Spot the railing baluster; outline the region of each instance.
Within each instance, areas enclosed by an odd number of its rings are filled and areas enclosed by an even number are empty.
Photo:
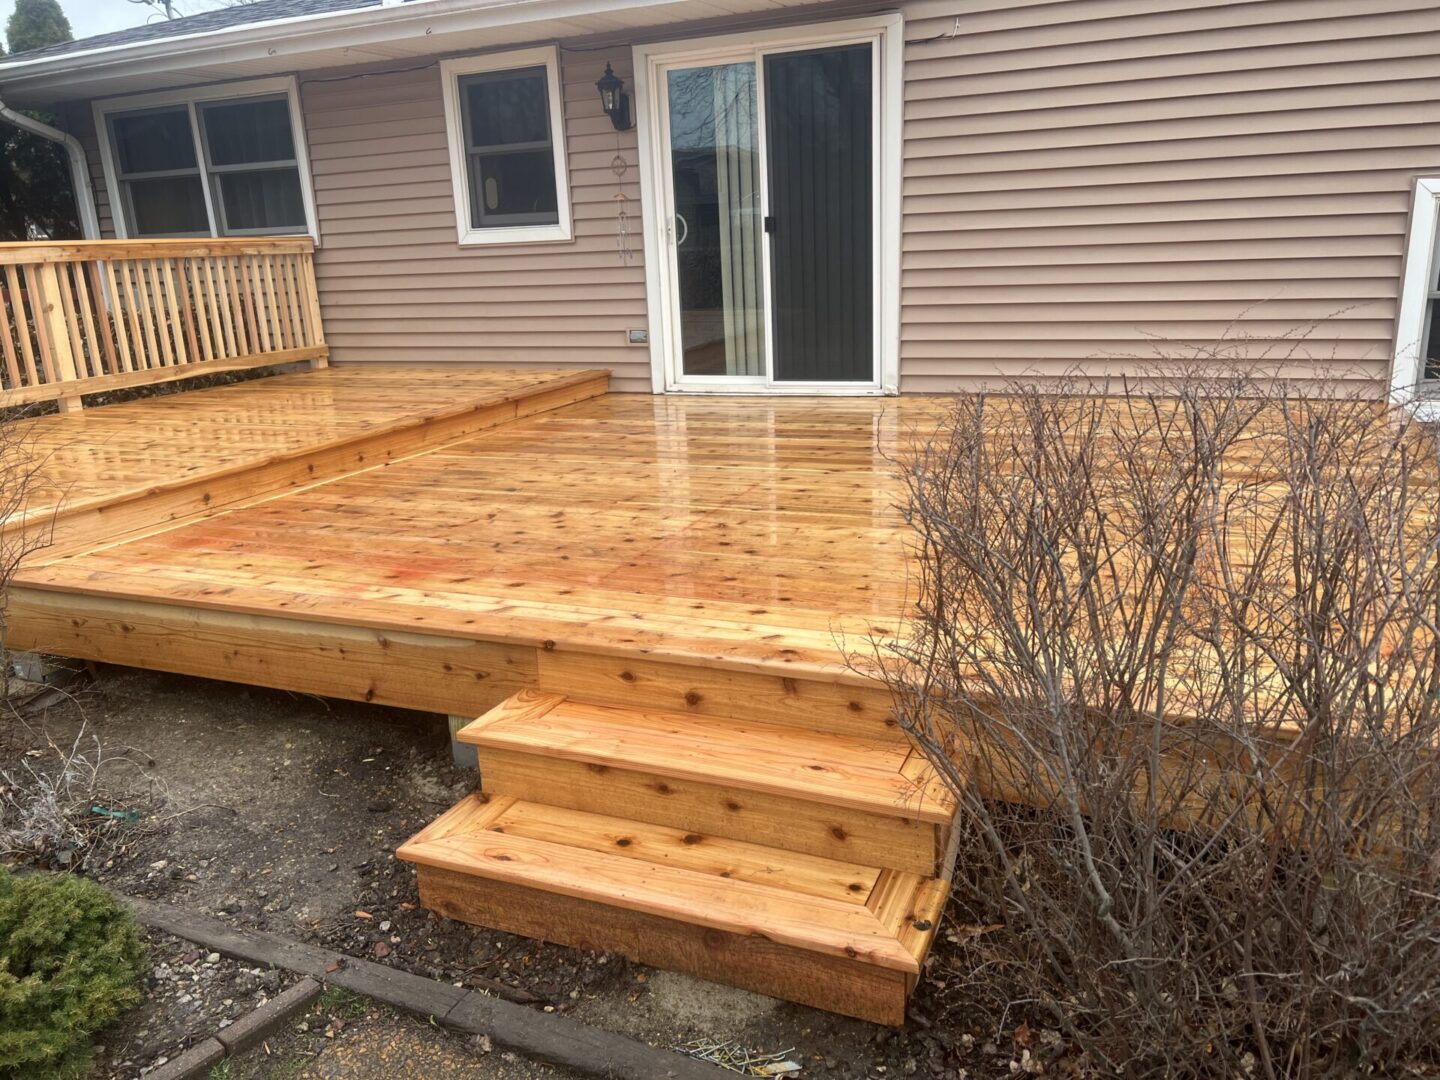
[[[71,264],[53,264],[55,297],[60,303],[66,332],[65,337],[79,378],[90,374],[83,346],[86,338],[82,336],[72,282]]]
[[[299,275],[298,255],[279,256],[279,260],[284,267],[286,280],[285,295],[292,332],[292,347],[302,347],[309,344],[301,319],[298,295]]]
[[[203,261],[207,285],[214,300],[219,321],[218,325],[221,339],[220,350],[222,354],[233,356],[240,355],[235,339],[228,296],[216,292],[216,271],[220,269],[214,256],[206,256]],[[223,270],[220,277],[221,288],[224,289]]]
[[[101,274],[109,304],[109,317],[114,329],[118,351],[117,372],[129,372],[135,370],[130,345],[124,300],[118,286],[112,263],[107,260],[99,263]]]
[[[166,338],[171,345],[168,364],[173,366],[185,363],[186,357],[180,317],[175,290],[168,259],[161,259],[151,262],[155,269],[156,283],[163,305],[160,309],[160,316],[165,322]]]
[[[24,320],[18,286],[11,284],[8,278],[0,281],[0,288],[3,292],[3,298],[0,302],[0,317],[6,320],[4,330],[0,337],[0,350],[3,354],[8,389],[18,388],[24,384],[17,356],[17,335],[23,332]],[[12,276],[14,267],[4,267]]]
[[[264,287],[260,272],[259,259],[254,256],[242,257],[242,262],[248,270],[247,278],[250,283],[252,292],[252,305],[254,312],[259,346],[256,351],[268,352],[273,350],[271,331]]]
[[[32,345],[33,316],[27,308],[28,275],[24,274],[28,267],[23,267],[18,273],[16,266],[5,266],[8,287],[12,297],[12,307],[16,320],[16,336],[19,342],[28,386],[37,386],[44,381],[37,366],[35,351],[38,341]]]
[[[180,262],[184,270],[188,292],[192,299],[192,309],[195,314],[196,331],[203,359],[208,362],[224,353],[223,343],[216,345],[218,338],[217,327],[212,313],[209,294],[205,291],[204,280],[200,267],[195,259],[185,259]]]
[[[99,376],[106,373],[104,359],[99,350],[100,339],[97,333],[86,282],[88,269],[85,264],[62,265],[62,273],[68,270],[71,281],[66,295],[73,291],[74,303],[79,319],[79,332],[75,343],[77,355],[76,360],[82,378]]]
[[[240,270],[239,260],[227,257],[222,264],[227,283],[227,295],[230,301],[234,321],[238,351],[243,354],[250,354],[258,351],[253,344],[254,336],[246,302],[246,290]]]
[[[132,284],[136,287],[133,296],[137,317],[140,321],[146,343],[145,367],[150,370],[164,365],[165,358],[160,339],[162,328],[158,327],[146,260],[136,259],[133,264]]]
[[[179,324],[184,333],[185,348],[182,363],[198,361],[201,356],[194,298],[190,288],[183,257],[167,261],[167,270],[174,287],[174,299],[179,308]]]
[[[314,277],[313,244],[304,238],[231,238],[212,240],[42,242],[0,245],[0,406],[56,398],[63,409],[78,408],[83,393],[185,377],[189,374],[306,360],[323,367],[327,357]]]
[[[110,320],[110,313],[97,262],[88,262],[77,266],[77,278],[84,278],[81,283],[86,302],[85,312],[94,314],[94,331],[98,336],[100,348],[99,361],[103,369],[95,374],[118,372],[115,335]]]

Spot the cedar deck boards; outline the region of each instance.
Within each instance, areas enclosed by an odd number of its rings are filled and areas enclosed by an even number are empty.
[[[582,946],[614,948],[657,964],[878,1021],[899,1024],[942,907],[950,804],[914,767],[882,686],[850,669],[847,653],[902,630],[907,559],[893,459],[912,425],[928,431],[945,405],[935,400],[676,399],[604,395],[594,373],[519,379],[499,390],[510,410],[477,412],[468,433],[424,412],[456,396],[447,374],[419,380],[420,408],[393,376],[371,372],[374,408],[421,419],[371,440],[335,434],[302,407],[267,423],[263,383],[242,434],[220,498],[207,481],[155,495],[143,467],[170,459],[135,430],[133,485],[143,493],[121,525],[106,502],[75,533],[22,569],[11,595],[10,642],[17,647],[465,715],[564,699],[564,707],[527,741],[522,717],[481,749],[489,804],[471,798],[407,845],[426,903],[443,914]],[[217,395],[164,399],[177,418],[197,399],[194,438],[218,443],[225,428],[204,423]],[[290,454],[277,471],[246,438],[253,426],[281,430]],[[610,745],[580,747],[575,728],[608,726]],[[333,440],[322,469],[305,439],[286,425]]]
[[[946,406],[938,399],[706,399],[608,395],[509,423],[503,428],[393,463],[273,497],[237,500],[226,511],[22,572],[22,607],[44,606],[42,591],[185,609],[284,617],[345,627],[490,641],[534,650],[634,658],[641,655],[702,667],[779,671],[829,682],[864,684],[847,670],[846,652],[869,653],[869,637],[895,634],[905,602],[907,560],[893,462],[911,427],[928,429]]]
[[[607,375],[599,371],[441,371],[422,369],[321,369],[19,421],[6,448],[16,466],[33,472],[23,524],[35,530],[53,529],[55,542],[42,558],[77,553],[129,532],[153,529],[223,505],[330,478],[513,420],[518,415],[605,391]]]

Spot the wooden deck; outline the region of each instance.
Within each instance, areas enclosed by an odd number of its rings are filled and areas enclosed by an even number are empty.
[[[46,460],[62,541],[24,565],[11,590],[10,646],[440,712],[472,720],[461,737],[480,748],[482,790],[400,849],[417,867],[422,899],[441,914],[572,944],[620,950],[636,958],[886,1023],[900,1023],[946,897],[953,804],[894,726],[888,693],[847,661],[903,628],[908,563],[895,462],[914,430],[930,431],[945,406],[936,400],[658,398],[604,394],[604,373],[485,374],[327,370],[38,421],[32,433]]]
[[[146,530],[242,500],[253,500],[283,489],[330,478],[514,419],[523,400],[527,411],[605,391],[603,372],[458,372],[321,369],[92,409],[76,415],[44,416],[17,422],[10,451],[33,462],[38,482],[31,489],[26,520],[31,528],[55,528],[57,545],[46,557],[79,551],[132,529]]]
[[[895,726],[889,693],[850,661],[904,630],[911,566],[898,465],[950,408],[946,399],[648,397],[606,394],[604,373],[466,373],[337,369],[58,417],[29,428],[50,479],[32,519],[55,513],[60,542],[26,563],[13,585],[9,614],[9,646],[452,714],[468,722],[458,737],[480,751],[480,788],[398,850],[415,867],[424,904],[446,916],[632,957],[872,1020],[900,1024],[940,918],[954,861],[954,802]],[[1240,447],[1236,470],[1255,484],[1265,457],[1256,443]]]
[[[934,424],[940,404],[926,399],[739,400],[608,395],[520,420],[495,431],[285,494],[237,495],[222,512],[28,569],[18,581],[21,607],[39,606],[48,594],[227,612],[511,644],[553,652],[664,657],[703,666],[784,670],[844,681],[846,649],[865,650],[869,634],[893,634],[905,603],[906,561],[892,461],[910,429]],[[372,374],[342,396],[323,395],[294,422],[326,437],[346,423],[331,401],[369,405],[377,414],[348,421],[357,427],[380,423],[386,409]],[[216,470],[296,432],[258,423],[259,400],[272,391],[231,394],[250,416],[220,426],[235,448],[230,458],[211,449]],[[156,449],[177,443],[121,422],[112,452],[132,446],[150,484],[162,467]],[[168,411],[181,414],[187,397],[210,409],[224,390],[175,398]],[[440,386],[422,379],[418,392],[428,408]],[[294,378],[304,381],[345,374],[328,370]],[[202,424],[191,423],[191,438],[206,439]]]

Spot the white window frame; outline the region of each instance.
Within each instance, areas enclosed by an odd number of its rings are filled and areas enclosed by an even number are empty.
[[[284,95],[288,102],[292,136],[308,233],[318,248],[320,240],[306,136],[299,100],[297,79],[291,75],[97,100],[93,104],[94,122],[100,147],[102,164],[116,235],[122,239],[132,239],[109,122],[111,114],[156,108],[184,106],[188,114],[212,237],[218,237],[218,213],[207,168],[208,149],[203,139],[197,105],[238,99]],[[244,236],[271,236],[280,234],[245,232]]]
[[[443,60],[440,69],[458,240],[460,247],[500,244],[568,242],[574,239],[566,142],[566,130],[559,69],[558,46],[544,46],[533,48]],[[475,228],[470,221],[470,195],[465,134],[459,84],[462,76],[544,66],[546,73],[557,206],[557,223],[552,225],[522,225]]]
[[[1440,385],[1424,377],[1424,348],[1428,335],[1430,302],[1437,290],[1433,287],[1440,264],[1436,249],[1440,246],[1440,177],[1423,177],[1416,180],[1395,340],[1395,352],[1392,370],[1391,399],[1397,403],[1412,407],[1420,418],[1429,421],[1440,420]]]

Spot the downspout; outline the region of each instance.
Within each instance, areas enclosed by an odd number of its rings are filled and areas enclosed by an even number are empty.
[[[62,145],[68,153],[72,181],[83,237],[87,239],[100,239],[100,233],[97,212],[84,148],[74,136],[44,123],[13,109],[0,100],[0,120],[5,120],[39,137]]]

